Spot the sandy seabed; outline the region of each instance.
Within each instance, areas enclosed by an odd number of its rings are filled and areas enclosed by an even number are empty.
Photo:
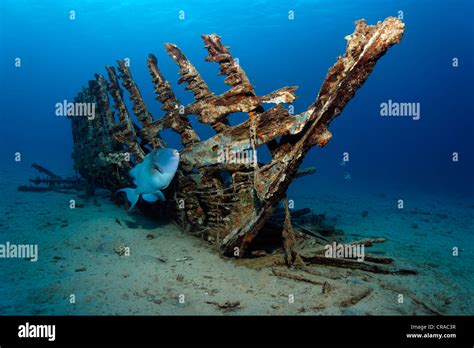
[[[335,222],[337,227],[344,230],[349,241],[371,237],[384,237],[388,242],[374,247],[369,251],[395,259],[397,266],[416,270],[420,273],[414,276],[382,275],[353,270],[335,271],[332,267],[320,266],[318,278],[328,280],[332,290],[324,295],[320,285],[273,276],[271,267],[247,267],[244,262],[223,258],[206,242],[182,232],[174,225],[162,223],[144,216],[137,210],[128,212],[114,204],[105,192],[92,199],[82,198],[76,194],[18,192],[16,186],[27,183],[30,172],[19,178],[12,170],[4,169],[2,173],[0,209],[0,243],[38,244],[39,256],[37,263],[22,259],[0,259],[0,314],[6,315],[298,315],[425,315],[437,313],[455,315],[474,315],[473,222],[474,203],[468,199],[460,198],[450,200],[406,194],[406,208],[398,210],[395,203],[399,193],[321,193],[324,198],[315,201],[311,195],[290,190],[290,196],[295,202],[295,208],[310,207],[317,213],[326,213],[327,218]],[[130,256],[119,256],[115,250],[120,244],[130,248]],[[74,198],[80,207],[70,209],[69,200]],[[459,257],[451,254],[454,246],[459,247]],[[399,303],[399,293],[404,295],[404,303]],[[366,218],[360,213],[365,210],[369,212]],[[72,294],[76,303],[71,303]]]

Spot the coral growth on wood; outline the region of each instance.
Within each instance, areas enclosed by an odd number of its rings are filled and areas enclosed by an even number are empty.
[[[399,42],[404,32],[404,24],[397,18],[389,18],[373,26],[367,25],[364,20],[357,21],[354,33],[347,37],[347,50],[330,69],[321,87],[316,100],[303,112],[293,115],[282,105],[294,102],[296,87],[284,87],[262,96],[257,95],[248,77],[218,35],[202,35],[208,55],[205,61],[219,63],[220,71],[230,89],[221,95],[215,95],[194,66],[175,44],[165,44],[166,51],[178,66],[181,77],[178,82],[186,84],[185,88],[194,94],[194,102],[182,106],[158,67],[157,58],[151,53],[147,61],[156,96],[165,114],[158,118],[150,113],[125,61],[118,61],[119,76],[113,67],[106,67],[109,81],[99,74],[76,96],[75,102],[89,102],[98,104],[98,116],[92,121],[82,118],[72,117],[75,167],[90,185],[114,189],[130,186],[128,170],[142,159],[151,149],[166,146],[159,133],[169,128],[179,135],[183,146],[180,169],[169,189],[165,192],[168,209],[173,220],[184,230],[200,236],[215,244],[225,255],[242,256],[266,224],[275,224],[276,220],[270,219],[293,179],[314,172],[314,168],[298,170],[306,154],[314,146],[325,146],[332,136],[328,129],[330,122],[341,113],[344,107],[369,76],[378,60],[393,45]],[[197,115],[199,122],[210,126],[217,132],[213,137],[201,140],[187,118],[192,114]],[[229,115],[238,112],[248,113],[248,120],[232,127],[227,119]],[[293,240],[290,221],[286,221],[285,227],[290,263],[296,257],[290,247]],[[260,163],[257,155],[259,147],[266,145],[272,156],[268,163]],[[251,154],[242,161],[223,158],[222,153]],[[133,119],[126,105],[120,80],[133,104]],[[265,109],[262,104],[271,104],[271,108]],[[316,256],[313,261],[320,262]]]

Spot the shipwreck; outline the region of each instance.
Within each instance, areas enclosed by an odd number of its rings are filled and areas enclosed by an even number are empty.
[[[305,223],[320,224],[318,216],[309,216],[309,208],[290,212],[286,199],[286,192],[291,182],[297,177],[314,173],[314,168],[299,169],[307,152],[314,146],[324,147],[333,136],[328,128],[332,120],[337,117],[369,76],[378,61],[391,46],[400,42],[404,31],[404,24],[398,18],[389,18],[372,26],[361,20],[355,22],[355,31],[347,37],[346,51],[329,70],[316,99],[304,112],[292,115],[285,106],[294,102],[296,87],[284,87],[262,96],[257,96],[251,82],[217,34],[201,35],[208,53],[205,61],[218,64],[229,90],[220,95],[215,95],[194,66],[175,44],[165,44],[166,51],[179,68],[180,80],[194,96],[194,102],[182,106],[159,68],[157,58],[151,53],[146,61],[158,101],[164,114],[160,117],[151,114],[126,62],[119,59],[117,68],[106,66],[107,77],[98,73],[73,100],[77,103],[96,103],[96,114],[94,119],[71,117],[75,169],[85,181],[90,194],[98,187],[113,191],[131,185],[128,171],[153,149],[167,146],[160,133],[169,128],[179,135],[183,148],[180,153],[180,167],[170,186],[165,191],[167,202],[159,207],[145,203],[138,204],[139,209],[161,211],[166,208],[173,221],[183,230],[210,242],[224,255],[239,258],[253,252],[250,247],[264,231],[278,231],[287,263],[310,262],[367,270],[379,273],[410,272],[385,267],[393,260],[367,256],[365,262],[325,258],[320,251],[310,254],[296,251],[295,246],[298,242],[295,230],[314,237],[325,244],[335,239],[308,227]],[[217,134],[207,139],[201,139],[187,117],[196,114],[198,121],[213,128]],[[260,146],[267,146],[272,158],[265,163],[260,162],[254,155]],[[238,112],[248,113],[248,118],[242,123],[231,127],[228,116]],[[222,153],[233,154],[247,153],[246,160],[230,160]],[[353,242],[370,246],[382,239]],[[124,89],[131,100],[133,109],[126,107]],[[265,103],[273,107],[264,108]]]

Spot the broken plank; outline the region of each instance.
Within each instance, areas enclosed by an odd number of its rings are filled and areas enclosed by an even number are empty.
[[[375,264],[340,258],[331,258],[320,255],[299,254],[304,261],[315,264],[319,264],[352,269],[357,269],[365,271],[374,273],[387,274],[410,275],[418,274],[415,270],[395,268],[391,268],[385,267]]]

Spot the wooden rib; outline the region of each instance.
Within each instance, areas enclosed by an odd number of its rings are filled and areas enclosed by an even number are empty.
[[[139,89],[134,80],[131,72],[129,68],[126,64],[124,60],[118,60],[118,68],[121,74],[122,84],[129,92],[130,98],[133,104],[133,111],[136,116],[141,123],[142,127],[146,126],[153,122],[153,117],[146,106],[143,99]],[[158,133],[152,137],[145,139],[153,148],[161,148],[165,146],[161,137]]]
[[[98,105],[103,117],[104,126],[109,133],[115,124],[114,113],[110,106],[109,99],[107,91],[107,82],[102,74],[95,74],[96,79],[98,87]]]
[[[178,81],[179,84],[186,82],[188,84],[185,89],[193,92],[196,101],[197,101],[211,97],[213,94],[210,90],[205,82],[200,75],[196,69],[176,45],[169,43],[165,45],[166,50],[171,57],[180,68],[179,74],[180,72],[181,77]]]
[[[114,138],[121,143],[128,145],[137,162],[142,161],[145,156],[143,151],[137,142],[137,138],[134,126],[123,99],[123,92],[118,82],[118,78],[114,68],[110,66],[106,66],[110,81],[109,86],[109,92],[112,96],[114,101],[114,105],[118,113],[118,117],[122,126],[125,130],[121,132],[117,132],[113,134]]]
[[[206,61],[219,63],[220,67],[220,75],[226,75],[225,83],[235,88],[240,87],[249,96],[256,96],[253,85],[250,82],[244,71],[239,64],[238,65],[230,52],[228,46],[224,46],[221,41],[221,37],[216,34],[212,34],[208,35],[201,35],[205,43],[205,47],[208,51],[209,55],[206,59]],[[267,147],[272,155],[277,150],[278,144],[277,140],[274,139],[267,142]],[[264,112],[265,110],[261,104],[251,110],[256,115]],[[294,98],[289,101],[283,101],[290,104],[294,99]],[[260,99],[260,103],[267,102]],[[294,91],[297,87],[293,87]]]
[[[186,116],[180,112],[180,104],[178,100],[171,89],[169,82],[164,78],[158,67],[156,57],[150,53],[147,63],[153,81],[156,97],[162,104],[160,108],[166,111],[166,114],[162,119],[158,120],[143,127],[142,132],[145,138],[149,138],[153,137],[165,128],[170,128],[177,132],[180,135],[182,144],[187,147],[199,142],[200,140]]]
[[[139,89],[134,80],[131,73],[130,69],[127,65],[124,60],[118,60],[118,69],[121,74],[122,84],[128,91],[131,99],[133,103],[133,111],[137,118],[139,119],[143,126],[148,124],[152,122],[153,118],[151,114],[148,110],[145,104]]]
[[[327,127],[332,119],[338,115],[367,79],[379,58],[393,45],[401,41],[404,30],[404,24],[398,19],[390,17],[374,26],[367,26],[364,20],[357,21],[354,33],[348,37],[346,52],[330,70],[315,103],[308,108],[310,115],[303,130],[295,134],[288,134],[282,137],[278,149],[274,151],[272,161],[258,170],[254,184],[256,194],[262,205],[258,212],[254,212],[246,217],[242,217],[243,222],[227,234],[222,243],[222,249],[229,254],[236,246],[242,252],[253,239],[272,213],[276,203],[280,201],[286,192],[305,156],[312,146],[322,140],[321,145],[325,145],[330,137]]]
[[[225,83],[233,87],[240,86],[245,86],[246,89],[253,92],[253,87],[240,65],[236,63],[229,50],[228,47],[222,44],[219,36],[215,34],[208,35],[201,35],[205,43],[205,47],[208,51],[209,55],[206,59],[206,61],[219,63],[220,67],[220,75],[226,75]]]

